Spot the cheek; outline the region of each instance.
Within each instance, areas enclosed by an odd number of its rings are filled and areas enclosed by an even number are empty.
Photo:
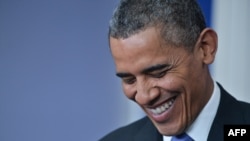
[[[183,84],[184,86],[183,82],[184,83],[182,79],[181,79],[177,76],[174,74],[168,74],[163,78],[161,78],[161,79],[157,81],[157,86],[161,87],[163,90],[181,92],[179,91],[183,91]]]
[[[186,124],[183,123],[189,123],[192,118],[192,110],[193,112],[192,100],[197,99],[196,96],[192,95],[192,91],[190,87],[190,85],[192,82],[186,80],[189,80],[188,77],[184,77],[184,75],[177,74],[173,75],[171,75],[169,74],[166,78],[158,83],[163,89],[163,91],[167,91],[177,93],[179,94],[178,98],[176,100],[176,109],[175,113],[176,117],[178,117],[181,119],[176,118],[176,120],[182,124],[182,126]]]

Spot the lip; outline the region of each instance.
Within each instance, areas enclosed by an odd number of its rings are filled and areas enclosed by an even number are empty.
[[[175,105],[175,103],[177,96],[173,96],[175,97],[172,97],[167,100],[163,102],[162,101],[160,105],[159,103],[156,107],[155,105],[154,108],[150,107],[152,108],[147,108],[148,113],[153,120],[159,123],[162,123],[166,121],[170,118],[172,111],[172,110]],[[171,105],[167,110],[160,114],[154,114],[152,111],[152,109],[156,109],[156,108],[161,106],[168,102],[169,102],[172,101],[172,104]]]

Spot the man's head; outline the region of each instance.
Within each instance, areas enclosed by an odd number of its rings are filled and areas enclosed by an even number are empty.
[[[214,31],[205,27],[205,23],[200,9],[194,0],[122,0],[115,12],[110,24],[109,37],[111,52],[115,62],[117,75],[122,79],[122,84],[125,95],[130,99],[136,102],[145,112],[160,132],[164,135],[173,135],[178,134],[186,130],[199,114],[211,96],[213,89],[213,82],[209,73],[208,67],[214,60],[217,47],[217,37]]]

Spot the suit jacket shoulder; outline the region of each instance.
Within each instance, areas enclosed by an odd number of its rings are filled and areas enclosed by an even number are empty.
[[[224,89],[220,84],[218,84],[220,88],[221,92],[221,97],[219,106],[216,115],[209,133],[208,140],[209,141],[219,140],[223,140],[224,130],[224,125],[229,124],[236,124],[240,125],[241,124],[249,124],[250,126],[250,104],[242,101],[237,100],[237,99],[232,96],[227,92]]]
[[[117,129],[100,139],[100,141],[162,141],[162,137],[155,127],[149,119],[148,117],[145,117],[128,125]]]

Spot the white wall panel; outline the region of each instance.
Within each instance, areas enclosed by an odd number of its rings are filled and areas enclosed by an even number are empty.
[[[213,74],[215,79],[222,84],[227,91],[228,91],[238,99],[250,102],[250,95],[249,91],[250,83],[250,63],[249,59],[250,45],[249,39],[250,41],[250,0],[214,0],[213,7],[213,21],[212,25],[217,32],[219,39],[217,56],[212,68]]]

